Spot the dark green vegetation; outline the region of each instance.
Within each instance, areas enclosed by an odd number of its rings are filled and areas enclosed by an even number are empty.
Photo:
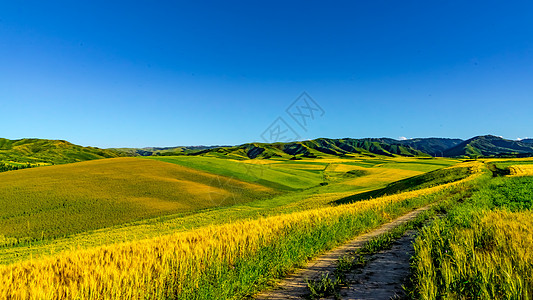
[[[228,146],[178,146],[174,147],[155,147],[133,148],[108,148],[111,150],[123,153],[129,156],[145,156],[160,155],[164,156],[185,155],[190,154],[209,149],[224,147],[230,147]]]
[[[84,147],[72,144],[66,141],[58,140],[30,139],[11,140],[0,138],[0,161],[12,163],[33,164],[43,163],[46,164],[62,164],[96,159],[117,157],[122,155],[115,151],[90,147]]]
[[[15,163],[7,164],[3,162],[0,162],[0,172],[3,172],[17,170],[29,168],[33,167],[32,166],[32,165],[28,163],[24,164],[19,164]]]
[[[436,138],[420,138],[404,140],[397,140],[388,138],[342,139],[334,139],[322,138],[305,141],[286,143],[250,143],[237,146],[188,148],[180,147],[173,150],[148,151],[140,155],[208,155],[227,158],[238,159],[261,158],[265,159],[276,158],[292,158],[303,157],[312,158],[333,156],[342,157],[347,157],[355,155],[371,157],[379,156],[432,157],[522,157],[533,155],[533,143],[529,140],[513,141],[494,136],[489,135],[475,137],[466,141],[458,139]]]
[[[249,159],[289,159],[312,158],[326,158],[337,157],[341,158],[358,157],[394,157],[398,156],[411,157],[524,157],[533,155],[533,142],[529,140],[513,141],[493,136],[480,136],[464,141],[457,139],[435,138],[420,138],[404,140],[397,140],[388,138],[342,139],[334,139],[322,138],[305,141],[285,143],[250,143],[237,146],[191,146],[169,147],[126,148],[101,149],[93,147],[83,147],[60,140],[26,139],[16,140],[0,139],[0,161],[11,165],[15,163],[48,164],[59,164],[123,156],[207,156],[240,160]]]
[[[462,156],[475,157],[494,157],[492,156],[512,157],[529,156],[533,155],[533,144],[521,141],[515,141],[504,139],[500,137],[489,135],[485,136],[481,136],[472,138],[461,143],[456,146],[444,151],[443,155],[447,157],[458,157]]]
[[[343,283],[341,278],[337,276],[332,277],[329,273],[324,273],[326,274],[321,274],[321,278],[317,280],[307,280],[307,285],[309,292],[309,298],[314,299],[321,299],[326,297],[333,296],[336,300],[339,297],[338,290]]]
[[[312,158],[328,155],[343,156],[355,154],[369,156],[381,155],[391,157],[395,155],[414,157],[412,156],[430,156],[409,146],[402,145],[401,143],[387,142],[377,139],[334,139],[320,138],[315,140],[287,143],[276,143],[272,144],[260,143],[245,144],[240,146],[205,150],[200,153],[215,153],[226,156],[252,158],[267,158],[279,157],[287,158],[297,156]]]
[[[460,139],[436,138],[413,138],[415,139],[410,139],[399,141],[401,144],[406,145],[435,157],[442,157],[444,156],[443,152],[459,144],[464,141]]]
[[[362,193],[336,200],[335,203],[338,204],[349,203],[366,199],[379,197],[386,195],[390,195],[402,192],[421,189],[456,181],[463,179],[470,175],[472,172],[469,167],[456,167],[450,168],[440,169],[420,175],[401,180],[388,184],[386,187]]]

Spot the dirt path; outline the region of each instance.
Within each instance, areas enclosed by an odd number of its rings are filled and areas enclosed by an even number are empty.
[[[409,259],[414,253],[414,249],[412,245],[416,232],[412,230],[394,243],[391,249],[385,250],[371,256],[370,260],[363,269],[346,274],[346,286],[342,287],[339,293],[341,299],[400,299],[405,296],[402,286],[410,273],[410,269]]]
[[[322,255],[307,264],[304,268],[300,269],[282,281],[275,289],[256,295],[255,299],[302,299],[308,292],[306,280],[315,280],[320,278],[321,274],[328,272],[332,274],[336,267],[336,262],[343,256],[360,248],[369,240],[415,218],[421,213],[430,209],[433,205],[427,205],[404,215],[370,232],[359,236],[353,240]],[[366,287],[372,287],[363,289],[353,286],[341,290],[341,297],[348,299],[388,299],[395,294],[390,282],[381,282],[377,278],[381,276],[393,268],[399,266],[390,263],[397,262],[404,262],[402,268],[405,268],[405,261],[409,265],[409,255],[405,254],[406,257],[401,256],[393,258],[392,254],[388,254],[381,260],[373,261],[369,263],[379,262],[377,267],[381,268],[379,274],[367,274],[365,281],[369,283]],[[348,278],[355,282],[361,283],[365,277],[352,276],[348,273]],[[388,296],[383,293],[367,293],[373,290],[376,291],[389,291]],[[405,241],[401,247],[405,247],[411,243]],[[363,294],[356,294],[357,291],[363,291]],[[404,248],[394,249],[402,252]]]

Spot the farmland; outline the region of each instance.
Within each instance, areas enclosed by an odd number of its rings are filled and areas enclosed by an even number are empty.
[[[19,276],[30,278],[43,278],[41,289],[30,291],[36,295],[63,295],[67,293],[88,297],[93,293],[105,292],[117,297],[165,297],[170,293],[178,293],[179,297],[188,298],[200,292],[202,297],[209,298],[218,295],[228,297],[245,294],[286,272],[307,258],[327,249],[366,229],[371,228],[411,209],[445,196],[451,190],[458,188],[467,182],[460,181],[416,191],[339,206],[327,207],[224,225],[202,228],[181,235],[171,235],[139,242],[122,244],[89,250],[71,252],[41,260],[42,265],[31,265],[36,274],[23,274],[24,262],[19,270],[17,264],[6,267],[4,274],[13,274],[12,291],[29,284],[19,280]],[[50,277],[56,268],[64,268],[69,275],[65,285],[58,286],[53,283],[62,279]],[[104,277],[98,280],[80,276],[81,272],[97,273]],[[117,282],[127,283],[128,290],[117,289]],[[148,269],[158,270],[147,277],[142,275]],[[113,276],[123,268],[130,270],[117,277]],[[131,264],[135,261],[146,262],[135,266]],[[74,278],[85,278],[82,283]],[[96,260],[108,266],[95,264]],[[278,265],[271,265],[277,259]],[[92,271],[89,265],[95,266]]]
[[[441,279],[424,272],[444,268],[440,263],[446,258],[427,258],[428,254],[437,255],[442,243],[438,238],[459,238],[467,233],[458,224],[480,222],[465,228],[469,230],[495,225],[488,221],[496,219],[498,224],[508,224],[512,218],[497,209],[505,209],[511,213],[526,214],[532,203],[519,199],[528,199],[530,177],[492,177],[491,164],[503,169],[526,164],[523,160],[462,161],[453,159],[428,159],[397,157],[309,158],[298,160],[276,159],[236,160],[205,156],[163,156],[146,158],[116,158],[6,172],[1,174],[0,192],[6,208],[0,220],[0,277],[6,284],[0,291],[2,298],[95,298],[98,294],[110,299],[131,298],[196,298],[200,299],[248,297],[269,287],[275,281],[312,258],[350,239],[412,210],[430,203],[454,202],[444,220],[428,223],[417,240],[412,294],[434,296],[453,295],[454,291],[442,291]],[[515,252],[519,254],[524,245],[520,244]],[[500,193],[488,193],[496,188]],[[38,285],[30,284],[37,279]]]
[[[79,247],[92,247],[120,241],[138,240],[214,224],[221,224],[237,220],[270,216],[335,205],[335,201],[369,189],[382,188],[394,181],[422,173],[415,169],[432,170],[455,164],[456,160],[408,160],[401,158],[373,160],[340,160],[336,159],[293,161],[230,161],[225,159],[192,157],[176,157],[174,160],[199,159],[195,166],[216,166],[221,170],[234,170],[234,173],[214,174],[199,170],[147,159],[119,158],[56,166],[45,167],[0,174],[8,179],[1,181],[3,198],[6,204],[0,224],[5,228],[1,234],[0,244],[18,246],[0,249],[0,262],[9,262]],[[270,169],[260,170],[266,173],[272,168],[275,176],[287,170],[287,175],[269,178],[277,187],[290,185],[292,174],[308,173],[307,177],[314,180],[307,189],[296,191],[277,190],[257,184],[257,177],[247,176],[248,165],[258,168],[260,162],[271,164]],[[180,190],[178,176],[187,180],[214,186],[203,188],[205,194],[196,196],[200,201],[193,202],[187,191]],[[346,176],[347,171],[364,168],[369,174],[358,177]],[[327,173],[331,184],[321,185],[324,171],[329,166]],[[403,169],[388,169],[385,164],[401,165]],[[232,193],[229,197],[216,189],[226,190]],[[69,206],[56,206],[63,201]],[[176,197],[188,196],[183,201]],[[248,182],[238,180],[247,178]],[[71,218],[63,216],[73,214]],[[152,210],[146,209],[149,204]]]
[[[191,211],[216,206],[246,202],[257,198],[268,197],[275,194],[273,190],[259,185],[243,182],[229,178],[221,185],[218,177],[211,174],[170,164],[155,161],[130,158],[116,158],[55,166],[43,167],[0,173],[0,204],[3,208],[0,212],[0,231],[4,236],[24,240],[56,238],[90,230],[117,225],[147,218]]]

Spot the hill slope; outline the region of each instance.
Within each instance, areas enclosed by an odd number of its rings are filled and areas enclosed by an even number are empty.
[[[460,139],[438,138],[416,138],[414,139],[410,139],[401,141],[397,141],[402,144],[409,146],[415,149],[431,155],[432,156],[443,156],[443,152],[446,150],[456,146],[464,141]]]
[[[11,140],[0,138],[0,161],[4,161],[22,163],[35,163],[58,164],[69,163],[97,159],[118,157],[125,154],[120,154],[119,152],[107,149],[101,149],[93,147],[85,147],[73,144],[69,142],[62,140],[30,139]]]
[[[523,155],[533,155],[533,144],[519,141],[508,140],[503,138],[491,135],[484,136],[480,136],[472,138],[461,143],[456,146],[444,151],[444,156],[452,157],[465,156],[495,156],[508,154]]]
[[[225,147],[232,147],[230,146],[178,146],[174,147],[155,147],[133,148],[109,148],[107,149],[127,154],[129,156],[143,156],[162,155],[167,156],[187,154],[209,149]]]
[[[430,156],[421,151],[415,149],[408,145],[403,145],[398,141],[391,139],[335,139],[321,138],[312,140],[286,143],[275,143],[271,144],[263,143],[250,143],[232,147],[224,147],[204,150],[189,154],[192,155],[199,155],[210,154],[238,159],[270,158],[275,157],[283,158],[300,157],[306,157],[310,158],[328,156],[344,156],[357,154],[372,157],[376,155],[391,156],[405,156],[409,157],[418,156]]]
[[[207,208],[241,203],[275,194],[274,190],[257,184],[247,183],[227,177],[219,176],[173,164],[152,160],[133,158],[113,158],[61,165],[36,168],[0,173],[0,233],[8,237],[23,238],[51,238],[125,223],[146,218]]]

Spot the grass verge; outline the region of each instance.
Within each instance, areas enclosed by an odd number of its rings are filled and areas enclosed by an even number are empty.
[[[415,254],[413,262],[414,285],[411,291],[411,297],[419,299],[531,299],[533,295],[533,253],[533,211],[533,177],[499,177],[490,180],[480,187],[469,199],[451,208],[446,218],[441,219],[422,229],[415,243]]]

